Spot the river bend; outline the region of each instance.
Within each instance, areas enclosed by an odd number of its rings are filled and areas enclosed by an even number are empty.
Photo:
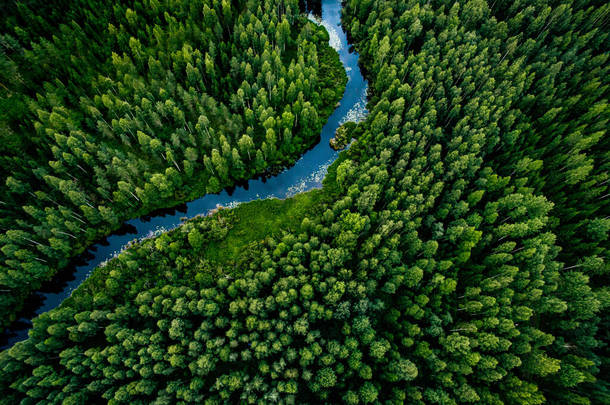
[[[164,210],[159,214],[148,215],[125,222],[121,230],[107,237],[103,241],[92,246],[72,262],[78,264],[70,266],[57,275],[54,280],[30,297],[20,318],[0,338],[1,349],[5,349],[26,338],[32,323],[31,319],[58,306],[90,275],[93,270],[121,252],[130,241],[150,237],[177,227],[187,219],[200,215],[205,215],[219,206],[232,207],[244,202],[268,198],[288,198],[298,193],[321,187],[323,179],[329,167],[339,154],[328,145],[338,127],[346,121],[361,121],[366,115],[367,83],[361,73],[358,63],[358,54],[350,51],[346,35],[340,25],[341,0],[322,0],[321,18],[310,15],[311,19],[324,26],[329,33],[329,44],[338,52],[348,78],[347,85],[340,103],[322,129],[320,142],[301,157],[293,166],[286,169],[277,175],[266,179],[252,179],[243,186],[236,187],[230,192],[226,190],[218,194],[207,195],[170,210]]]

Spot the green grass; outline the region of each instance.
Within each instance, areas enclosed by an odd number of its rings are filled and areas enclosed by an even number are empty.
[[[316,189],[301,193],[289,198],[281,200],[276,198],[264,199],[241,204],[232,210],[226,210],[226,215],[230,215],[232,227],[225,238],[221,241],[209,243],[203,250],[202,257],[216,264],[238,266],[245,258],[242,254],[269,237],[279,236],[286,231],[297,231],[304,218],[313,215],[320,215],[335,198],[338,192],[335,181],[336,168],[346,157],[346,153],[341,153],[339,157],[329,168],[321,189]],[[223,215],[223,209],[218,214]]]
[[[299,194],[291,198],[282,200],[275,198],[254,201],[242,204],[233,209],[233,214],[232,228],[224,240],[210,243],[204,250],[202,256],[210,261],[224,265],[238,263],[242,252],[252,245],[263,241],[267,238],[281,235],[283,231],[296,231],[307,214],[315,213],[325,199],[325,193],[321,190],[313,190],[308,192]]]

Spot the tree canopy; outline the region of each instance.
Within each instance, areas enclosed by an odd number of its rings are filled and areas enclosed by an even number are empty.
[[[608,97],[610,74],[607,21],[610,4],[600,1],[346,0],[342,20],[353,41],[370,84],[367,120],[347,130],[355,140],[330,169],[324,185],[333,199],[325,200],[296,227],[247,247],[232,264],[208,259],[205,247],[229,237],[235,222],[230,211],[191,221],[169,233],[138,243],[101,268],[62,306],[35,319],[29,339],[0,354],[0,391],[9,402],[86,403],[102,399],[110,403],[383,403],[608,404],[608,228]],[[226,175],[220,163],[227,156],[220,147],[203,162],[219,183]],[[268,154],[270,140],[279,134],[264,117],[265,144],[255,153]],[[255,137],[240,136],[237,149],[243,159]],[[48,181],[69,192],[71,185],[55,175]],[[31,237],[26,231],[12,230],[15,239]],[[10,184],[16,191],[27,185],[15,179]],[[263,85],[256,95],[272,93]],[[244,122],[254,117],[244,108]],[[172,178],[178,167],[161,175]],[[304,118],[293,110],[296,123]]]
[[[257,175],[263,175],[293,163],[319,136],[320,129],[341,95],[347,78],[336,53],[328,46],[328,33],[303,16],[295,0],[261,2],[229,1],[160,2],[153,0],[109,3],[103,0],[81,0],[72,2],[33,2],[9,4],[0,24],[0,106],[0,228],[0,328],[9,325],[25,299],[93,241],[119,227],[124,220],[228,187]]]

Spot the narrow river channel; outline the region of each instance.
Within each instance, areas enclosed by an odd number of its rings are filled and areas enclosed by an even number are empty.
[[[218,206],[233,207],[241,203],[265,198],[287,198],[299,193],[320,187],[328,168],[339,154],[328,145],[338,126],[348,121],[359,121],[367,114],[366,105],[367,83],[360,72],[357,53],[350,51],[346,35],[340,25],[341,0],[322,0],[322,17],[309,17],[325,27],[329,33],[331,46],[339,53],[340,59],[346,70],[348,81],[340,104],[329,118],[322,130],[320,142],[300,158],[295,165],[270,178],[249,180],[246,185],[237,187],[230,192],[224,191],[218,194],[207,195],[173,209],[127,221],[120,231],[109,236],[103,241],[90,247],[87,251],[73,261],[75,264],[65,269],[50,283],[31,297],[19,319],[0,338],[1,349],[5,349],[26,338],[28,332],[32,325],[31,319],[60,305],[91,273],[98,266],[118,254],[130,241],[152,236],[179,226],[185,219],[207,214]]]

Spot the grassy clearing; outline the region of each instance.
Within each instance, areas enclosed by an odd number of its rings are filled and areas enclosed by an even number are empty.
[[[324,199],[325,195],[322,190],[312,190],[284,200],[274,198],[249,202],[240,205],[233,210],[233,218],[232,228],[225,239],[221,241],[210,243],[203,251],[203,257],[213,262],[225,265],[233,263],[239,263],[240,253],[253,245],[263,241],[267,238],[281,235],[283,231],[296,231],[305,217],[319,209]]]
[[[272,199],[258,200],[242,204],[231,210],[222,210],[217,214],[230,217],[231,229],[223,240],[208,244],[202,251],[202,257],[215,264],[239,266],[246,257],[241,253],[251,251],[254,246],[259,244],[267,238],[279,236],[286,231],[297,231],[304,218],[308,216],[321,214],[334,199],[337,192],[335,184],[336,167],[347,156],[343,152],[336,161],[330,166],[322,189],[316,189],[301,193],[287,199]]]

